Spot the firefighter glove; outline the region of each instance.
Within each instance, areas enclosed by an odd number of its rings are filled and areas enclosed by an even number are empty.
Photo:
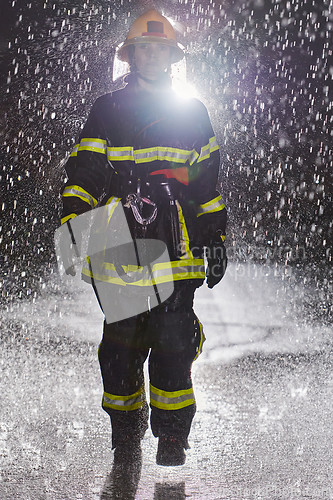
[[[206,271],[206,281],[208,288],[212,288],[221,281],[226,271],[227,265],[227,258],[226,249],[220,237],[218,236],[211,242],[209,246],[206,246],[205,251],[208,265]]]

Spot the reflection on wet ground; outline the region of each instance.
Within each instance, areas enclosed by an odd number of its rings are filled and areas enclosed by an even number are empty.
[[[134,500],[136,495],[137,490],[141,474],[142,464],[142,460],[138,460],[134,463],[125,465],[113,463],[111,472],[107,477],[101,493],[100,500]]]
[[[168,484],[170,483],[163,484],[159,483],[155,483],[154,500],[186,500],[185,487],[185,482],[179,482],[181,483]]]
[[[80,356],[71,357],[69,348],[64,347],[61,357],[55,349],[52,356],[42,356],[37,364],[34,357],[29,358],[23,349],[9,349],[8,344],[4,352],[1,389],[3,395],[0,428],[0,453],[1,467],[0,500],[89,500],[130,499],[145,500],[185,498],[184,493],[191,498],[203,500],[266,500],[290,498],[323,500],[333,495],[333,482],[331,474],[333,429],[331,425],[333,375],[332,377],[333,352],[321,352],[311,355],[250,356],[225,366],[202,363],[196,366],[193,374],[198,408],[190,438],[191,449],[187,451],[186,466],[175,468],[159,467],[155,464],[156,440],[147,432],[142,444],[143,451],[142,464],[126,470],[113,467],[109,422],[99,407],[100,397],[98,374],[93,352],[85,345]]]
[[[101,493],[100,500],[135,500],[139,482],[141,469],[141,464],[138,463],[135,467],[117,467],[113,466],[111,472],[107,477]],[[153,500],[186,500],[185,486],[185,482],[175,483],[155,483]]]
[[[135,500],[141,473],[142,466],[142,462],[138,462],[129,466],[113,465],[111,472],[107,477],[102,489],[100,500]],[[155,482],[153,500],[186,500],[185,485],[185,481],[177,483],[177,482],[172,483],[168,482],[164,483]]]
[[[292,322],[288,310],[283,317],[285,295],[281,301],[272,284],[268,284],[260,300],[255,283],[237,286],[228,277],[227,288],[232,292],[224,302],[217,292],[207,295],[201,291],[197,305],[208,335],[203,356],[193,365],[193,376],[197,407],[185,466],[176,468],[158,467],[155,462],[157,441],[148,430],[142,444],[142,463],[126,471],[113,466],[109,420],[100,407],[103,389],[96,357],[102,324],[98,309],[88,311],[86,300],[80,303],[77,297],[63,294],[19,307],[6,315],[0,315],[1,328],[0,391],[0,500],[105,500],[114,498],[144,500],[189,498],[199,500],[264,500],[301,499],[322,500],[333,497],[332,461],[333,365],[332,327]],[[221,293],[224,297],[226,290],[221,286]],[[271,331],[267,337],[264,326]]]

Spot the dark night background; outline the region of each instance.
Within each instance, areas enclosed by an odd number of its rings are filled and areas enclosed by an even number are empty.
[[[63,161],[69,153],[95,99],[112,89],[112,64],[115,46],[123,40],[132,21],[151,6],[177,21],[178,39],[187,49],[188,80],[194,84],[207,107],[221,148],[222,159],[221,178],[223,195],[229,211],[228,252],[231,259],[289,265],[318,283],[318,289],[332,290],[332,174],[333,160],[332,97],[333,59],[332,54],[333,10],[329,0],[273,1],[255,0],[202,2],[182,0],[148,2],[124,0],[118,1],[2,0],[0,28],[1,71],[0,262],[2,267],[0,278],[2,299],[35,296],[55,266],[53,234],[59,223],[60,206],[59,193],[63,180]]]

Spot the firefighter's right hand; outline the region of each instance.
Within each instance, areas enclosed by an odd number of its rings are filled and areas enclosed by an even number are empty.
[[[59,247],[61,260],[63,264],[65,271],[66,275],[76,276],[75,264],[73,264],[77,261],[78,255],[77,245],[73,243],[72,235],[70,233],[68,228],[70,224],[64,224],[58,229],[59,241]],[[76,239],[78,239],[78,235],[75,233]]]

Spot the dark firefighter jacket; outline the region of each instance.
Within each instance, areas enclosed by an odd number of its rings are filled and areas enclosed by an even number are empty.
[[[140,185],[140,194],[157,203],[158,213],[156,220],[144,228],[130,220],[132,212],[129,208],[125,209],[132,236],[154,238],[164,241],[169,251],[170,261],[164,266],[160,262],[153,271],[153,279],[156,283],[176,280],[193,279],[203,281],[205,277],[203,248],[216,235],[224,241],[226,218],[226,211],[220,195],[216,190],[219,165],[219,148],[205,107],[198,99],[181,100],[171,88],[155,93],[139,90],[133,77],[125,88],[100,97],[94,104],[76,145],[66,165],[68,180],[62,193],[63,207],[62,224],[83,213],[98,206],[105,206],[108,210],[108,221],[119,202],[126,206],[126,197]],[[106,282],[126,285],[105,254],[97,279]],[[159,186],[165,182],[171,186],[173,202],[165,198]],[[176,215],[178,241],[176,247],[171,229],[172,209]],[[83,279],[88,280],[93,276],[88,257],[87,263],[83,268]],[[149,280],[142,279],[134,284],[144,286]]]

